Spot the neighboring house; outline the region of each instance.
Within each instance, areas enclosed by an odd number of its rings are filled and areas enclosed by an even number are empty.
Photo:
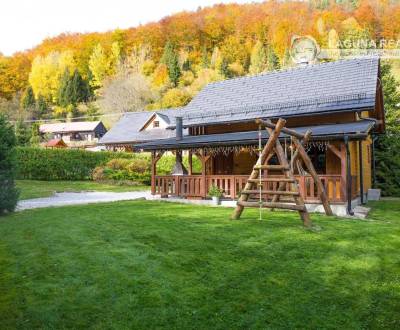
[[[116,151],[119,150],[132,151],[135,144],[139,143],[168,138],[174,136],[175,134],[172,130],[167,128],[175,124],[175,117],[180,115],[183,111],[180,109],[167,109],[165,110],[134,112],[126,112],[121,118],[100,140],[99,144],[106,146],[107,149]]]
[[[172,195],[188,198],[206,198],[210,185],[216,185],[223,189],[225,197],[234,199],[238,197],[258,157],[258,127],[254,120],[258,118],[271,119],[286,118],[287,126],[301,132],[312,129],[312,140],[305,146],[325,187],[331,203],[350,213],[353,204],[362,197],[364,199],[368,188],[372,187],[373,169],[373,135],[383,133],[385,129],[382,86],[380,76],[380,61],[374,57],[319,64],[212,83],[206,86],[181,112],[183,127],[188,129],[188,135],[180,137],[179,124],[176,137],[138,144],[136,148],[145,151],[151,151],[153,156],[152,175],[152,193],[164,196]],[[193,173],[192,169],[177,171],[171,176],[157,176],[155,164],[165,151],[174,151],[177,155],[177,163],[181,159],[180,154],[183,149],[200,158],[203,165],[202,173]],[[301,163],[297,163],[294,170],[303,197],[307,203],[316,206],[320,203],[315,182],[304,170]],[[282,135],[280,138],[289,156],[291,143],[290,139]],[[263,145],[267,140],[267,132],[263,130]],[[174,129],[175,125],[173,121],[168,128]]]
[[[101,121],[94,121],[90,122],[76,122],[60,123],[44,124],[40,125],[39,130],[42,135],[46,135],[50,137],[50,139],[61,139],[70,147],[84,147],[96,145],[98,141],[107,131],[105,127]]]

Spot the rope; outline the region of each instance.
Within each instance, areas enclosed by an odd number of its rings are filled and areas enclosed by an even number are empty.
[[[259,220],[262,220],[262,170],[260,166],[259,173]],[[261,137],[262,139],[261,126],[260,124],[259,126],[259,130],[258,134],[259,140],[259,164],[262,165],[262,161],[261,157],[262,149],[261,151],[262,144]]]

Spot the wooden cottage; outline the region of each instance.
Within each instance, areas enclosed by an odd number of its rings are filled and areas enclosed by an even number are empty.
[[[218,82],[207,85],[184,109],[181,116],[168,128],[176,130],[176,136],[136,145],[139,150],[152,152],[152,193],[164,196],[178,196],[186,198],[206,198],[209,187],[214,184],[223,189],[225,198],[237,199],[257,159],[258,131],[255,119],[259,118],[275,120],[280,117],[286,119],[288,127],[303,133],[308,129],[312,129],[312,140],[305,146],[325,187],[331,204],[340,205],[351,213],[352,203],[365,200],[366,191],[372,186],[373,169],[373,135],[383,133],[385,128],[382,87],[380,77],[380,63],[378,58],[363,58],[307,66]],[[294,170],[303,197],[307,204],[316,206],[320,203],[315,182],[304,169],[301,163],[296,163]],[[177,165],[171,175],[157,175],[156,164],[165,151],[173,151],[177,156]],[[194,154],[203,164],[201,173],[194,173],[191,168],[185,169],[181,163],[182,150],[188,150],[190,159]],[[281,134],[280,139],[290,159],[291,139]],[[267,131],[262,131],[264,145],[267,138]],[[188,129],[188,135],[182,136],[182,127]]]

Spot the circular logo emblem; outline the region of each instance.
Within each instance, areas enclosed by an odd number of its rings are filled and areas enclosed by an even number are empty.
[[[293,36],[291,44],[290,55],[293,61],[298,64],[312,62],[318,55],[320,50],[318,45],[314,38],[307,36]]]

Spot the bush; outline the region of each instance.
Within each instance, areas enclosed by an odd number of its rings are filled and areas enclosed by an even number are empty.
[[[18,200],[19,193],[15,185],[14,179],[15,177],[15,150],[16,140],[13,128],[8,124],[4,116],[0,115],[0,215],[14,211]]]
[[[99,152],[90,152],[82,150],[64,149],[47,149],[24,147],[20,147],[16,149],[17,167],[17,177],[20,179],[53,180],[88,180],[92,178],[92,173],[95,168],[104,164],[114,158],[123,158],[128,159],[136,156],[131,153]]]

